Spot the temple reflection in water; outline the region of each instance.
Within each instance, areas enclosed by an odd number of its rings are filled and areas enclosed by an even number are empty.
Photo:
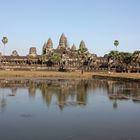
[[[36,98],[37,91],[41,92],[43,101],[47,104],[48,108],[51,104],[52,100],[55,96],[56,102],[55,100],[56,106],[57,104],[62,111],[64,107],[75,106],[79,106],[83,107],[87,105],[88,103],[88,98],[89,94],[94,94],[94,91],[101,90],[108,94],[107,95],[110,101],[114,101],[112,103],[114,109],[116,109],[118,106],[117,100],[129,100],[134,98],[136,99],[140,97],[140,85],[139,83],[131,82],[109,81],[105,80],[65,80],[61,79],[59,80],[55,79],[49,80],[19,80],[15,79],[17,80],[0,80],[0,85],[1,89],[0,96],[0,105],[3,110],[6,106],[6,96],[16,96],[17,90],[23,88],[28,89],[29,98],[34,99]],[[10,93],[3,93],[5,88],[6,89],[10,89]]]

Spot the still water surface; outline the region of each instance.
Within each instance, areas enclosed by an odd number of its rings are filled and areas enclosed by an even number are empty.
[[[50,80],[5,80],[1,80],[0,83],[0,140],[140,140],[140,101],[137,100],[140,99],[140,83],[99,80],[57,80],[54,79]]]

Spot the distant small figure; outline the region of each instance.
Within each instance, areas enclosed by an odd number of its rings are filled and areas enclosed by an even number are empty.
[[[83,76],[83,70],[82,68],[81,73]]]

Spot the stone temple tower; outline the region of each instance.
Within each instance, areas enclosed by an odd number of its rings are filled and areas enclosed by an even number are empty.
[[[37,52],[35,47],[31,47],[29,50],[29,56],[36,57],[37,56]]]
[[[74,43],[71,48],[72,51],[76,51],[76,47]]]
[[[50,37],[47,42],[48,43],[44,43],[43,48],[43,54],[47,54],[48,52],[52,52],[53,48],[53,43]]]
[[[60,38],[58,48],[59,49],[63,48],[64,49],[68,48],[68,44],[67,39],[64,34],[65,33],[63,33]]]
[[[82,40],[80,43],[79,49],[86,49],[86,46],[84,41]]]

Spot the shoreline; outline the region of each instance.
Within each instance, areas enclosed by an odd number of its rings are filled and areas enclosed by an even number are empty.
[[[81,71],[71,72],[66,72],[50,71],[11,71],[9,70],[3,71],[4,70],[0,71],[0,77],[1,81],[3,79],[48,79],[52,78],[57,79],[92,79],[92,77],[93,73],[89,72],[91,73],[86,72],[83,74],[81,74]]]
[[[82,75],[81,71],[71,72],[66,72],[48,71],[19,71],[1,70],[0,73],[0,78],[1,80],[10,79],[48,79],[52,78],[57,79],[81,79],[85,80],[98,79],[118,80],[133,81],[140,82],[140,73],[116,73],[110,72],[112,73],[102,72],[84,72]]]
[[[104,80],[109,80],[118,81],[131,82],[140,82],[140,78],[127,77],[119,76],[121,77],[117,76],[115,76],[105,75],[107,76],[103,75],[93,75],[93,79]]]

